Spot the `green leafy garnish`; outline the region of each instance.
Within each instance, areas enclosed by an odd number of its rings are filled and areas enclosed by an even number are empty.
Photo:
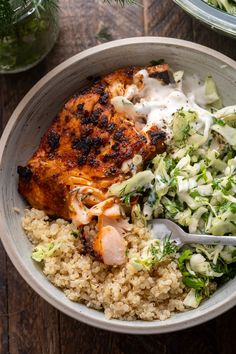
[[[213,123],[216,124],[221,125],[219,126],[224,126],[225,124],[225,123],[222,119],[214,117],[213,118]]]
[[[233,0],[232,1],[228,0],[202,0],[204,1],[210,5],[221,10],[225,11],[230,14],[236,16],[236,2]]]
[[[189,135],[191,128],[191,124],[195,121],[197,117],[195,112],[189,111],[179,110],[175,113],[173,121],[173,131],[174,141],[177,142],[182,143],[186,140]]]
[[[175,241],[171,241],[171,235],[164,237],[162,252],[162,258],[167,257],[165,256],[170,255],[176,252],[178,249],[177,245],[173,242]]]
[[[190,275],[185,275],[183,279],[184,284],[189,287],[198,290],[200,290],[203,289],[206,285],[204,280],[198,277]]]
[[[0,39],[8,36],[13,34],[11,32],[15,30],[14,26],[18,19],[18,13],[15,9],[22,9],[26,8],[27,4],[27,0],[17,0],[17,2],[6,0],[1,0],[0,7]],[[34,12],[39,19],[43,10],[51,14],[58,10],[58,0],[43,0],[45,1],[31,0],[32,6],[31,12]]]
[[[131,202],[131,200],[132,198],[142,196],[142,192],[143,193],[145,189],[143,188],[139,188],[135,191],[133,191],[129,193],[125,194],[125,191],[122,191],[121,196],[121,200],[125,205],[129,206]]]
[[[36,246],[33,250],[31,258],[37,262],[41,262],[47,257],[48,257],[52,256],[57,249],[61,246],[61,242],[57,242],[55,241],[47,244],[43,244]]]
[[[71,235],[75,237],[75,238],[79,238],[78,237],[80,233],[79,230],[72,230],[71,233]]]
[[[140,196],[146,190],[150,188],[151,184],[151,183],[154,179],[154,174],[149,170],[144,170],[146,171],[139,172],[132,177],[120,183],[113,184],[109,189],[108,193],[115,196],[120,197],[123,202],[127,205],[129,205],[132,197]]]
[[[145,269],[150,271],[150,270],[160,262],[163,261],[172,255],[175,254],[178,249],[177,244],[176,246],[175,242],[170,240],[171,236],[171,235],[164,237],[163,241],[156,240],[152,241],[149,247],[145,250],[144,249],[144,253],[139,259],[135,259],[132,261],[132,265],[138,270],[140,270]]]
[[[193,245],[189,248],[185,248],[180,255],[178,261],[178,265],[183,277],[183,283],[188,287],[195,290],[188,294],[184,302],[185,305],[191,307],[197,307],[203,298],[209,296],[211,292],[211,287],[212,281],[221,284],[227,281],[236,275],[236,247],[231,246],[213,245]]]

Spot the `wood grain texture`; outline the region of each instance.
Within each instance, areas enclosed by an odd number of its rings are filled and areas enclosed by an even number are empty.
[[[178,6],[174,4],[172,0],[159,1],[157,0],[144,0],[144,26],[146,35],[165,36],[184,39],[188,40],[192,40],[193,36],[193,28],[192,19],[181,10]]]
[[[231,39],[232,38],[225,37],[214,31],[210,31],[207,27],[200,23],[195,20],[193,20],[193,41],[194,41],[200,44],[206,45],[234,59],[236,59],[236,44],[235,40]]]
[[[101,354],[113,353],[118,354],[137,354],[141,353],[170,354],[231,354],[235,353],[234,344],[234,336],[236,309],[232,309],[225,314],[207,323],[188,330],[169,334],[146,336],[135,336],[105,332],[78,322],[59,312],[53,308],[32,291],[16,271],[0,245],[0,354],[74,354],[78,353]],[[211,31],[207,28],[193,19],[170,0],[141,0],[141,6],[135,6],[122,9],[116,6],[109,6],[101,0],[61,0],[60,23],[61,32],[54,48],[45,60],[36,67],[25,73],[0,77],[0,134],[3,129],[16,105],[30,88],[46,73],[58,64],[73,55],[87,48],[100,43],[95,35],[105,27],[112,39],[144,35],[154,35],[174,37],[195,41],[220,51],[236,60],[236,42]]]
[[[58,311],[48,304],[35,293],[24,281],[15,270],[11,262],[8,259],[7,263],[8,273],[8,305],[9,337],[9,353],[20,354],[27,353],[51,354],[60,353],[59,325],[58,318]]]
[[[0,353],[3,354],[8,352],[8,309],[7,296],[8,292],[7,285],[8,285],[7,278],[6,257],[6,255],[1,244],[0,245]]]

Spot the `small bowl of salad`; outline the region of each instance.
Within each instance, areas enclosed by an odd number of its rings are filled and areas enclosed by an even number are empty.
[[[174,0],[174,2],[184,9],[184,10],[197,19],[201,21],[211,27],[211,28],[231,37],[236,38],[236,0]]]

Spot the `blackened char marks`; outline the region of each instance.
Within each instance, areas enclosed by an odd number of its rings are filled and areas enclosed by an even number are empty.
[[[104,92],[103,92],[100,97],[99,99],[99,103],[103,104],[101,105],[106,105],[108,103],[109,95],[108,93]]]
[[[84,103],[81,103],[77,105],[77,112],[82,112],[84,108]]]
[[[104,143],[103,139],[100,137],[96,137],[82,136],[79,138],[75,138],[72,142],[72,149],[76,149],[77,150],[81,149],[85,153],[90,151],[93,148],[97,148],[101,147]]]
[[[33,173],[32,172],[30,168],[31,167],[25,166],[27,167],[19,166],[17,168],[17,172],[22,179],[26,182],[29,182],[31,179]]]
[[[114,123],[109,123],[106,129],[106,131],[110,133],[111,132],[113,132],[116,127],[116,124]]]
[[[151,144],[153,145],[157,145],[160,141],[164,141],[164,140],[166,137],[166,133],[162,131],[150,131],[149,134],[151,140]]]
[[[116,166],[112,166],[108,168],[107,169],[105,173],[106,176],[109,177],[116,175],[119,170]]]
[[[79,138],[75,138],[72,142],[72,149],[79,150],[81,150],[83,154],[88,154],[90,150],[91,146],[90,145],[90,138],[88,137],[81,137]]]
[[[90,114],[87,110],[83,110],[85,111],[77,112],[77,117],[81,119],[80,120],[81,124],[85,125],[90,124],[91,120],[90,119]]]
[[[99,116],[101,115],[102,111],[101,109],[97,109],[93,111],[92,111],[90,115],[88,111],[84,111],[84,113],[81,117],[81,124],[85,125],[90,124],[94,125],[94,126],[98,125],[99,121]]]
[[[96,159],[94,155],[90,155],[87,159],[87,164],[92,167],[97,167],[99,165],[99,161]]]
[[[101,115],[102,111],[102,109],[97,109],[93,111],[90,116],[91,122],[93,125],[97,125],[98,123],[99,116]]]
[[[121,129],[117,129],[114,133],[114,140],[116,141],[120,141],[125,140],[125,133],[124,135],[125,128],[119,128]]]
[[[77,162],[78,166],[82,166],[86,164],[87,160],[87,157],[84,155],[80,155],[77,160]]]
[[[102,146],[103,144],[103,139],[100,137],[95,137],[91,139],[91,143],[93,147],[98,148]]]
[[[109,162],[107,161],[112,160],[118,157],[119,156],[119,152],[113,152],[109,153],[103,156],[103,162]]]
[[[154,72],[149,74],[149,77],[154,78],[160,79],[163,82],[167,85],[170,84],[170,79],[168,71],[164,71],[162,72]]]
[[[50,148],[51,152],[58,148],[59,147],[60,139],[60,135],[56,132],[53,130],[51,130],[48,135],[47,141]]]
[[[118,151],[119,149],[119,143],[116,142],[115,144],[111,146],[112,150],[114,151]]]
[[[104,130],[106,130],[108,126],[108,119],[106,115],[102,115],[98,123],[98,127]]]
[[[80,137],[77,137],[72,140],[72,148],[73,150],[77,150],[79,155],[77,159],[77,164],[80,166],[87,164],[92,167],[95,167],[99,165],[99,161],[97,159],[96,161],[96,156],[100,154],[100,149],[104,144],[104,140],[103,138],[98,136],[94,137],[89,136],[91,133],[91,129],[86,129],[88,130],[84,130],[81,134]]]
[[[18,171],[20,175],[19,191],[33,207],[44,210],[50,215],[56,215],[70,220],[71,214],[69,206],[71,196],[69,192],[77,181],[70,176],[81,176],[90,182],[96,188],[108,189],[110,185],[121,181],[130,175],[131,171],[126,173],[122,167],[123,163],[131,159],[135,154],[139,154],[143,157],[143,161],[151,160],[156,154],[165,151],[165,142],[163,134],[153,128],[150,136],[147,132],[140,131],[133,121],[120,112],[116,112],[110,100],[113,94],[113,88],[120,82],[122,88],[133,83],[133,74],[140,68],[127,68],[118,70],[106,76],[96,83],[68,100],[64,107],[54,120],[51,126],[42,138],[39,148],[28,162],[26,167],[19,166]],[[149,69],[147,71],[167,71],[165,66]]]

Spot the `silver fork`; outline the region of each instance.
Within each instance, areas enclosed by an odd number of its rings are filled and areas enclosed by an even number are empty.
[[[153,219],[150,223],[152,227],[151,229],[154,237],[157,235],[161,238],[171,233],[173,239],[177,241],[178,243],[183,244],[194,243],[205,244],[216,245],[216,244],[236,246],[236,236],[217,236],[211,235],[195,234],[191,234],[187,233],[180,227],[172,221],[165,219]]]

